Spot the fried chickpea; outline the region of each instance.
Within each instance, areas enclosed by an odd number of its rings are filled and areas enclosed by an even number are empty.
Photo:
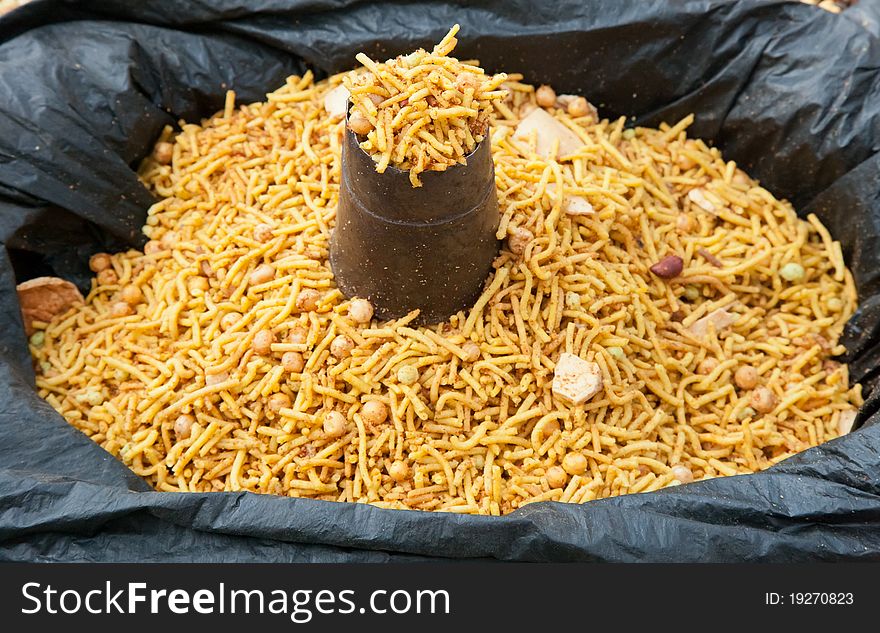
[[[226,331],[233,327],[242,317],[239,313],[235,312],[230,312],[221,317],[220,324],[221,330]]]
[[[254,352],[260,355],[266,355],[271,353],[271,345],[275,342],[274,334],[269,330],[265,329],[257,332],[254,337],[252,345]]]
[[[367,135],[373,128],[372,123],[364,116],[357,112],[353,112],[349,117],[348,128],[355,134],[361,136]]]
[[[166,165],[172,163],[173,153],[173,147],[172,143],[166,142],[158,142],[153,151],[153,158],[160,164]]]
[[[349,309],[349,315],[353,321],[360,324],[369,323],[373,316],[374,310],[372,305],[368,300],[360,298],[352,299]]]
[[[289,343],[294,344],[305,344],[307,340],[308,330],[300,326],[295,326],[289,331],[288,338]]]
[[[522,227],[516,227],[511,229],[508,236],[508,246],[510,251],[515,255],[522,256],[528,245],[534,238],[534,234],[529,230]]]
[[[567,113],[574,118],[586,116],[590,111],[589,105],[587,101],[584,97],[578,96],[570,101],[567,107]]]
[[[340,437],[345,434],[347,423],[345,416],[337,411],[331,411],[324,415],[323,426],[324,432],[328,437],[335,438]]]
[[[320,292],[311,288],[307,288],[302,290],[301,290],[297,296],[295,304],[298,309],[303,312],[315,311],[321,296]]]
[[[111,308],[111,313],[113,317],[122,317],[131,315],[133,312],[132,306],[128,303],[123,301],[120,301],[113,304]]]
[[[698,166],[698,163],[689,156],[684,154],[679,154],[676,159],[676,163],[682,171],[688,171]]]
[[[93,272],[98,273],[111,267],[111,256],[105,253],[98,253],[91,256],[89,260],[89,267]]]
[[[388,409],[386,405],[380,401],[375,400],[371,400],[364,403],[361,412],[363,420],[370,426],[377,426],[385,422],[388,416]]]
[[[112,268],[108,268],[99,272],[96,277],[97,281],[99,285],[112,285],[118,283],[118,277],[116,273]]]
[[[547,108],[554,106],[556,102],[557,96],[555,90],[548,85],[542,85],[535,91],[536,100],[537,104],[542,107]]]
[[[681,212],[676,219],[676,227],[679,232],[683,234],[690,234],[696,229],[696,222],[690,214]]]
[[[544,439],[546,439],[550,437],[561,429],[559,421],[556,419],[550,419],[541,426],[541,433]]]
[[[177,417],[174,423],[173,428],[175,434],[178,440],[184,440],[189,438],[192,431],[192,427],[195,422],[195,418],[191,415],[187,414],[182,414]]]
[[[261,264],[255,268],[255,270],[250,274],[249,281],[250,285],[254,286],[266,283],[275,278],[275,267],[269,264]]]
[[[751,181],[745,172],[738,168],[737,168],[734,173],[732,180],[733,184],[739,187],[747,188],[751,185]]]
[[[569,475],[580,475],[587,471],[588,463],[587,459],[582,453],[573,452],[565,455],[562,462],[562,467]]]
[[[462,345],[462,349],[465,354],[465,362],[474,362],[478,360],[481,356],[481,352],[480,348],[478,344],[472,341],[468,341]]]
[[[197,293],[204,293],[209,289],[210,285],[207,279],[201,276],[192,276],[187,281],[187,286],[190,292],[194,294]]]
[[[304,359],[301,353],[290,351],[284,353],[282,356],[282,365],[285,371],[292,373],[301,373],[304,368]]]
[[[165,250],[161,243],[156,240],[148,240],[144,246],[144,254],[149,255],[156,254]]]
[[[273,238],[273,228],[267,224],[262,223],[257,225],[254,229],[253,235],[256,240],[260,242],[266,242]]]
[[[763,413],[768,413],[775,409],[777,402],[777,398],[773,392],[768,388],[763,386],[755,389],[752,393],[750,401],[751,406],[758,412]]]
[[[123,301],[131,305],[135,305],[141,302],[143,298],[143,294],[140,288],[134,285],[127,285],[122,290],[120,296]]]
[[[407,464],[401,461],[395,461],[389,466],[388,473],[391,479],[398,483],[404,481],[409,478],[410,470]]]
[[[695,479],[690,468],[682,464],[678,464],[672,467],[671,471],[675,479],[676,480],[682,483],[690,483]]]
[[[702,375],[706,375],[710,374],[717,368],[719,364],[718,360],[712,357],[708,357],[701,361],[697,369],[697,373]]]
[[[546,472],[546,477],[548,484],[551,488],[561,488],[567,483],[568,476],[565,470],[561,467],[557,465],[549,468]]]
[[[351,338],[345,335],[337,335],[330,344],[330,351],[333,356],[338,359],[343,359],[349,357],[355,345]]]
[[[756,369],[750,366],[741,366],[736,371],[734,375],[734,380],[737,386],[743,389],[752,389],[757,385],[758,377]]]
[[[267,405],[269,410],[276,414],[279,413],[282,408],[289,408],[291,405],[291,399],[287,394],[278,392],[268,398]]]

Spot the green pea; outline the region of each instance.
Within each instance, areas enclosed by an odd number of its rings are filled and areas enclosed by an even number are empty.
[[[618,359],[622,359],[626,357],[624,351],[621,347],[616,346],[612,346],[605,349],[609,354]]]
[[[698,300],[700,296],[700,290],[697,286],[693,285],[686,285],[684,291],[684,296],[687,300],[692,302]]]
[[[743,419],[749,417],[754,417],[756,414],[756,410],[749,406],[747,406],[738,412],[738,418]]]
[[[419,377],[419,372],[413,365],[404,365],[398,369],[397,376],[399,382],[406,385],[411,385],[418,381]]]
[[[799,281],[803,279],[805,275],[805,270],[800,264],[794,263],[787,263],[780,269],[779,273],[782,278],[788,281],[793,282]]]

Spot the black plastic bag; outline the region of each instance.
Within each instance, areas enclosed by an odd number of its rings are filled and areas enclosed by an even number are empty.
[[[876,421],[880,331],[880,57],[875,0],[837,16],[796,2],[596,0],[396,3],[317,0],[117,1],[96,3],[38,0],[0,20],[0,485],[0,558],[22,560],[199,560],[203,561],[394,560],[434,556],[534,560],[683,561],[879,559],[880,553],[880,426]],[[763,473],[707,481],[658,492],[594,501],[584,505],[534,504],[501,518],[381,510],[374,507],[240,493],[180,494],[154,492],[124,466],[69,425],[36,395],[14,284],[37,274],[56,274],[86,285],[89,253],[143,243],[140,228],[151,200],[133,171],[164,125],[182,118],[194,120],[220,110],[226,88],[235,88],[241,101],[256,100],[308,65],[320,73],[348,69],[360,49],[380,58],[435,42],[455,21],[462,25],[460,56],[478,57],[489,70],[522,71],[529,81],[587,95],[605,116],[633,115],[635,122],[655,125],[696,112],[692,134],[714,142],[777,195],[789,197],[802,213],[815,212],[842,243],[859,288],[862,306],[844,336],[854,376],[871,395],[860,416],[861,430],[796,456]]]

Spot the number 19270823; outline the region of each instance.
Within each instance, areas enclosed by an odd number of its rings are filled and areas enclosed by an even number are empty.
[[[825,606],[848,605],[854,604],[854,594],[850,592],[794,592],[786,594],[782,594],[768,591],[765,595],[765,604],[770,605],[794,605],[798,606],[821,605]]]

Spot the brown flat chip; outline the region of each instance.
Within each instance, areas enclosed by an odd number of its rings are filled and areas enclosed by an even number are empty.
[[[17,286],[17,292],[27,335],[30,336],[34,332],[33,321],[41,321],[48,322],[56,315],[65,311],[75,303],[84,301],[83,297],[75,285],[68,281],[54,277],[40,277],[23,282]]]
[[[703,339],[708,335],[710,323],[714,327],[716,332],[719,333],[735,323],[738,318],[737,314],[729,312],[724,308],[720,308],[715,310],[691,324],[687,329],[696,338]]]

